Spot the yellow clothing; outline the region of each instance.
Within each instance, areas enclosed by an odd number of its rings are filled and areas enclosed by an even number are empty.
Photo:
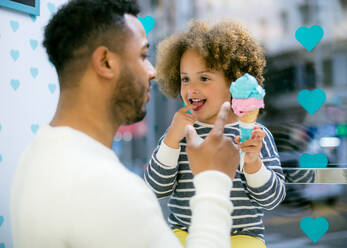
[[[231,246],[233,248],[266,248],[265,243],[264,245],[263,241],[258,238],[252,236],[244,235],[236,235],[234,236],[230,236]],[[186,244],[186,238],[188,234],[186,231],[183,231],[179,229],[174,229],[173,231],[174,233],[184,247]]]

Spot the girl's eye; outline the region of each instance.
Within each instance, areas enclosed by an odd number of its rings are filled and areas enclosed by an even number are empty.
[[[200,80],[205,82],[209,80],[209,78],[203,76],[200,78],[202,79]]]
[[[181,81],[184,82],[188,82],[189,80],[189,78],[188,77],[185,77],[181,78]]]

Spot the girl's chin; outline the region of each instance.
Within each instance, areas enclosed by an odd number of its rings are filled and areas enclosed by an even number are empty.
[[[212,117],[209,117],[201,115],[200,116],[198,115],[197,121],[208,124],[214,124],[213,119]]]
[[[194,111],[195,115],[196,113],[197,119],[198,121],[203,123],[210,124],[214,124],[215,120],[218,115],[219,108],[218,111],[215,113],[213,113],[214,111],[207,108],[204,108],[199,111]],[[212,114],[211,112],[212,111]]]

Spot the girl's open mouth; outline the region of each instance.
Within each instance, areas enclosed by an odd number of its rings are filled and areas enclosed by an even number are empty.
[[[194,107],[193,109],[194,111],[198,111],[203,107],[207,100],[208,99],[196,99],[190,98],[189,101]]]

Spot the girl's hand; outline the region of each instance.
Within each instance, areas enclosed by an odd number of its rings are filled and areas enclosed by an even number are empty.
[[[168,146],[172,148],[179,148],[179,142],[184,138],[185,134],[185,127],[188,125],[193,125],[197,118],[196,114],[193,112],[188,114],[188,110],[193,110],[192,105],[193,104],[189,104],[189,105],[183,107],[176,112],[171,123],[167,133],[163,141]]]
[[[260,169],[261,163],[259,155],[261,151],[262,146],[262,142],[266,135],[265,131],[262,130],[260,126],[255,126],[250,139],[244,141],[244,142],[240,143],[240,138],[239,136],[235,137],[235,141],[238,145],[240,150],[244,152],[245,152],[244,163],[244,168],[247,174],[248,173],[254,173]]]

